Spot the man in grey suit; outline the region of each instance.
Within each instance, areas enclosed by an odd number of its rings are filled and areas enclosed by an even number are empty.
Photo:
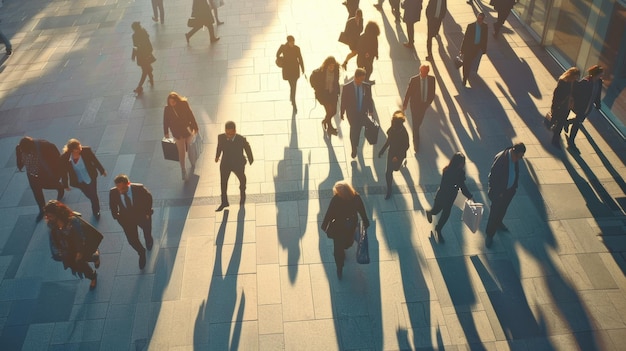
[[[403,105],[403,111],[405,111],[410,101],[410,107],[412,119],[413,139],[415,153],[418,152],[419,146],[419,130],[425,116],[425,112],[435,98],[435,86],[436,82],[434,76],[428,75],[429,71],[429,66],[423,64],[420,68],[420,74],[412,77],[410,80],[409,85],[405,94]]]
[[[354,79],[343,86],[341,98],[341,104],[340,108],[342,121],[346,114],[350,125],[350,138],[352,150],[351,157],[356,158],[359,141],[362,128],[365,126],[366,120],[373,111],[373,102],[371,90],[371,86],[364,82],[366,75],[365,69],[361,68],[357,68],[354,75]]]

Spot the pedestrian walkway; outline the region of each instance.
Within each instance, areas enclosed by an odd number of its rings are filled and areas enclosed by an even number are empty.
[[[489,25],[496,15],[484,0],[469,6],[465,1],[448,1],[449,13],[435,42],[431,72],[437,79],[437,96],[424,121],[419,154],[408,157],[407,167],[394,176],[395,188],[391,200],[385,200],[385,159],[376,156],[385,139],[381,133],[378,146],[364,145],[355,160],[350,158],[349,125],[336,118],[340,136],[324,139],[321,124],[324,114],[304,76],[298,82],[298,115],[292,115],[288,84],[274,63],[276,51],[290,33],[302,50],[307,76],[330,54],[342,62],[349,49],[336,40],[348,14],[341,1],[321,0],[225,1],[216,32],[221,41],[211,44],[207,30],[196,33],[188,47],[184,37],[192,0],[165,1],[165,25],[153,23],[150,1],[5,1],[0,13],[3,31],[12,41],[14,53],[1,61],[0,72],[0,232],[0,350],[405,350],[409,349],[534,350],[620,350],[626,342],[626,182],[626,146],[594,111],[577,139],[580,154],[554,150],[541,119],[549,107],[560,68],[511,15],[497,40],[491,36],[478,73],[464,88],[453,63],[466,25],[475,20],[476,11],[485,11]],[[38,212],[25,174],[16,171],[14,147],[23,135],[46,139],[61,147],[72,136],[93,147],[110,176],[99,179],[102,219],[86,217],[104,233],[97,289],[93,291],[50,258],[45,222],[34,222]],[[426,218],[444,168],[453,152],[462,151],[467,157],[468,185],[477,202],[487,203],[487,178],[494,154],[520,140],[528,147],[520,173],[520,187],[504,220],[509,230],[497,233],[491,250],[483,246],[487,212],[477,233],[472,233],[461,221],[461,209],[456,205],[444,230],[445,244],[437,244]],[[365,20],[380,24],[379,57],[374,63],[374,99],[382,130],[386,130],[410,79],[426,56],[426,16],[415,26],[415,53],[404,47],[406,27],[395,22],[387,1],[381,13],[367,0],[361,2]],[[370,265],[356,264],[354,247],[348,250],[342,281],[336,277],[331,240],[318,228],[330,200],[334,183],[344,178],[354,184],[363,197],[370,219]],[[129,173],[131,181],[144,183],[154,195],[153,234],[156,240],[143,272],[137,267],[137,256],[108,210],[107,193],[118,173]],[[170,90],[187,96],[204,136],[204,152],[191,178],[183,184],[178,163],[163,160],[161,148],[163,105]],[[245,169],[248,177],[247,203],[216,214],[220,200],[219,171],[214,159],[216,140],[227,120],[234,120],[253,148],[255,163]],[[155,86],[137,97],[133,92],[141,70],[132,60],[131,22],[141,20],[154,45]],[[76,188],[65,194],[64,202],[79,212],[90,214],[90,203]],[[238,196],[237,177],[232,177],[229,192]],[[356,68],[352,59],[347,72]]]

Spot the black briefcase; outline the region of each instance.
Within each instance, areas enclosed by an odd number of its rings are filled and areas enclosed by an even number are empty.
[[[377,121],[373,120],[371,116],[366,117],[365,128],[365,137],[369,144],[374,145],[377,143],[378,139],[379,129],[380,129],[379,125]]]
[[[161,141],[164,158],[167,160],[178,161],[179,161],[178,151],[174,140],[172,139],[165,138]]]

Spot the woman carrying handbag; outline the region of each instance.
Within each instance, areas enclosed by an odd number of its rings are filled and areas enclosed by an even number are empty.
[[[567,70],[559,77],[557,85],[554,91],[550,113],[551,115],[551,128],[553,132],[552,145],[559,149],[561,148],[560,139],[561,130],[566,126],[567,121],[572,105],[572,96],[574,83],[580,78],[580,71],[577,67],[572,67]]]
[[[369,228],[369,220],[365,211],[363,202],[360,196],[350,184],[340,181],[335,184],[333,188],[333,195],[321,226],[329,238],[333,239],[334,243],[334,255],[336,266],[338,279],[342,279],[342,271],[345,259],[345,249],[351,247],[354,240],[354,235],[358,222],[358,214],[363,222],[363,228]]]
[[[185,164],[185,156],[190,147],[193,138],[198,132],[199,128],[194,115],[186,99],[175,92],[171,92],[167,98],[167,104],[164,108],[163,123],[163,129],[165,138],[169,138],[169,132],[171,131],[174,138],[178,152],[183,182],[187,179],[187,174]],[[196,159],[190,155],[190,161],[192,169],[195,168]]]

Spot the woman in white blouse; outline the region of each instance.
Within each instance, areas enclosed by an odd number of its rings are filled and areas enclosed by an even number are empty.
[[[62,177],[62,181],[66,190],[70,190],[68,183],[68,174],[69,176],[69,183],[72,187],[79,188],[91,202],[93,214],[98,220],[100,216],[100,206],[97,191],[97,180],[98,172],[105,177],[107,174],[105,170],[89,146],[83,146],[78,139],[70,139],[67,143],[63,150],[64,152],[61,156],[61,161],[64,171]]]

